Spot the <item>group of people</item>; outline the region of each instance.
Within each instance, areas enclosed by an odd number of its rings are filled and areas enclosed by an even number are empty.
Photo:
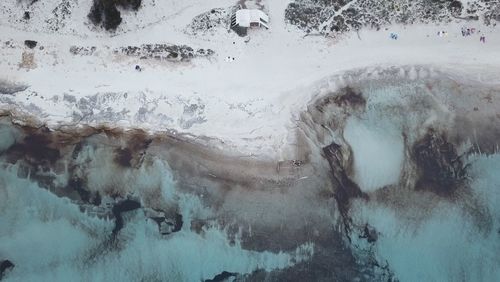
[[[440,37],[444,37],[448,36],[448,32],[446,31],[438,31],[437,35]]]
[[[472,35],[477,31],[475,30],[477,29],[473,28],[462,27],[461,32],[462,32],[462,36],[468,36]]]
[[[391,39],[396,40],[398,39],[398,35],[395,33],[391,33],[390,36]]]
[[[473,35],[476,33],[476,28],[468,28],[464,26],[461,30],[462,36],[465,37]],[[486,37],[483,35],[481,35],[479,39],[480,39],[480,42],[485,43],[486,43]],[[479,31],[478,29],[477,33],[481,33],[480,29]]]

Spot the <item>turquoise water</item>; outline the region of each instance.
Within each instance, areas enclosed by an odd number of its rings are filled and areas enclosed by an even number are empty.
[[[83,203],[65,191],[69,187],[57,188],[39,187],[40,176],[26,174],[21,166],[9,164],[5,153],[1,156],[0,183],[0,259],[7,259],[16,265],[13,269],[5,273],[5,281],[200,281],[213,278],[224,271],[242,274],[250,273],[258,269],[269,271],[286,268],[310,257],[313,252],[313,244],[300,245],[294,252],[278,252],[245,250],[241,246],[237,237],[229,236],[227,230],[216,223],[204,227],[202,233],[191,230],[191,221],[198,218],[213,217],[213,211],[204,205],[198,195],[180,192],[166,162],[154,157],[138,169],[120,170],[112,163],[107,146],[97,147],[93,144],[83,146],[73,161],[66,160],[67,166],[45,173],[57,175],[53,183],[68,183],[69,163],[78,163],[88,182],[88,189],[100,192],[103,196],[107,193],[123,193],[143,204],[156,201],[174,202],[183,221],[181,229],[173,234],[161,235],[156,222],[150,219],[151,210],[142,208],[122,214],[125,224],[116,237],[111,234],[116,223],[110,209],[104,208],[106,201],[119,201],[119,198],[112,200],[103,197],[100,207]],[[3,144],[3,153],[20,138],[15,129],[5,125],[1,128]],[[153,190],[157,198],[148,200]],[[108,188],[112,182],[115,188]]]
[[[0,126],[0,260],[8,259],[16,266],[3,274],[6,281],[203,281],[226,275],[244,280],[297,281],[335,280],[374,281],[500,281],[500,154],[493,149],[497,129],[491,119],[478,115],[483,127],[454,118],[458,115],[469,115],[470,109],[472,88],[462,87],[462,99],[441,102],[449,98],[445,88],[455,84],[444,80],[434,85],[413,82],[403,85],[366,84],[359,87],[366,99],[366,107],[356,113],[326,105],[331,110],[316,118],[323,124],[309,124],[319,136],[329,136],[344,147],[335,157],[345,157],[330,167],[322,151],[324,145],[311,136],[305,136],[311,144],[311,162],[285,164],[282,172],[276,172],[274,165],[238,162],[201,149],[195,145],[185,146],[182,142],[112,131],[97,132],[85,137],[19,127],[4,121]],[[349,198],[346,214],[339,213],[338,184],[331,180],[341,172],[352,181],[362,195]],[[466,175],[444,188],[438,174],[437,186],[429,180],[417,188],[417,181],[439,169],[448,178],[454,166],[465,168]],[[423,165],[417,161],[415,145],[429,146]],[[127,200],[140,207],[118,213],[116,207]],[[117,217],[122,219],[122,228],[115,232]],[[339,127],[317,132],[326,125]]]

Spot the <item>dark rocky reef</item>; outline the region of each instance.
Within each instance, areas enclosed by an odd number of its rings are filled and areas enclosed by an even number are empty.
[[[411,150],[413,160],[417,166],[419,178],[414,189],[431,191],[439,195],[446,196],[451,196],[463,183],[466,179],[467,173],[467,167],[461,159],[457,152],[456,146],[448,141],[445,134],[436,132],[434,129],[429,129],[428,133],[414,144]]]
[[[59,159],[61,155],[57,145],[53,144],[51,139],[47,137],[46,133],[51,132],[47,127],[42,127],[31,135],[26,136],[23,140],[11,146],[5,153],[11,163],[15,163],[17,160],[22,159],[30,166],[42,168],[42,170],[49,170],[51,165],[52,165]]]
[[[226,280],[232,277],[236,277],[237,275],[237,273],[227,272],[228,271],[224,271],[219,274],[218,274],[211,279],[206,279],[205,282],[219,282],[228,281]]]
[[[330,165],[333,181],[336,188],[334,193],[338,208],[342,217],[347,236],[349,237],[352,221],[349,216],[350,200],[356,198],[367,198],[366,194],[362,192],[358,185],[349,177],[352,175],[352,158],[348,157],[353,153],[346,154],[344,150],[349,150],[338,144],[332,143],[332,144],[323,148],[324,155]]]
[[[377,261],[370,256],[363,257],[353,252],[350,245],[346,243],[342,235],[338,233],[334,233],[315,242],[315,255],[309,260],[301,262],[291,268],[269,272],[258,270],[251,274],[243,276],[241,281],[342,281],[395,281],[394,276],[387,267],[381,267]]]
[[[366,224],[364,228],[363,227],[363,232],[360,236],[359,234],[359,238],[363,238],[367,240],[368,243],[375,243],[378,239],[378,234],[374,227],[369,225],[370,224]]]
[[[112,209],[112,214],[114,215],[115,219],[115,225],[112,231],[112,233],[115,237],[117,235],[119,231],[123,228],[125,223],[123,218],[122,213],[129,212],[140,208],[141,204],[137,201],[129,199],[126,199],[115,204]]]
[[[2,280],[2,279],[8,271],[12,270],[15,266],[10,260],[2,260],[0,263],[0,280]]]
[[[142,164],[146,151],[153,140],[149,137],[144,135],[135,135],[127,142],[126,146],[119,148],[114,149],[115,158],[114,156],[114,162],[120,166],[127,168],[139,168]]]
[[[171,233],[180,231],[182,227],[184,222],[183,221],[182,215],[176,212],[175,212],[172,218],[166,216],[162,216],[156,217],[158,216],[150,217],[150,219],[151,219],[157,223],[159,231],[162,235],[167,235]]]
[[[363,110],[366,105],[366,101],[361,92],[357,90],[350,86],[347,86],[340,89],[331,95],[328,95],[316,103],[315,106],[318,111],[323,113],[323,112],[327,111],[329,106],[333,105],[343,110],[343,113],[348,115],[354,111]]]

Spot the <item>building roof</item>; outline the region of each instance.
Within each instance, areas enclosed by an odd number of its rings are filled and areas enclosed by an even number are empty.
[[[258,23],[268,28],[269,17],[262,11],[257,9],[241,9],[237,11],[236,12],[236,22],[239,26],[244,27],[250,27],[251,22],[252,23]]]

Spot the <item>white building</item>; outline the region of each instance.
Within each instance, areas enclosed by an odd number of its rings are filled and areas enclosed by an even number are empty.
[[[239,34],[246,34],[247,28],[252,27],[262,27],[269,28],[268,24],[269,18],[262,10],[254,9],[241,9],[236,11],[236,13],[232,15],[231,20],[231,28]]]

